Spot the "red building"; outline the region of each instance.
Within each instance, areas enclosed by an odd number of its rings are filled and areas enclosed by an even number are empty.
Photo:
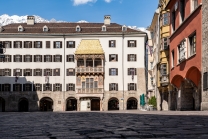
[[[201,100],[201,57],[202,35],[202,9],[201,11],[202,5],[202,0],[170,0],[166,8],[170,10],[170,42],[169,47],[170,45],[169,53],[170,77],[170,81],[173,87],[170,95],[171,99],[171,109],[182,110],[200,110]]]

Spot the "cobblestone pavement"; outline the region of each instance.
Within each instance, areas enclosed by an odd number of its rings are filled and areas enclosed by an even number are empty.
[[[164,138],[185,139],[198,139],[196,138],[204,139],[208,139],[208,112],[186,112],[170,111],[172,112],[148,111],[139,111],[135,111],[99,112],[36,112],[18,113],[12,112],[0,113],[0,138],[3,139],[23,138],[24,139],[63,139],[67,138],[76,139],[83,139],[106,138],[104,139],[113,138],[125,138],[129,139],[140,138],[156,138],[160,139]]]

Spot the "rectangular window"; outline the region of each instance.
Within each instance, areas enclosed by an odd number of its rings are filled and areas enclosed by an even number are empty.
[[[189,37],[189,48],[190,52],[189,52],[191,57],[193,55],[196,53],[196,33],[193,34],[193,35]]]
[[[32,42],[30,41],[24,41],[24,48],[32,48]]]
[[[137,75],[136,70],[136,68],[128,68],[128,75]]]
[[[13,76],[22,76],[22,69],[13,69]]]
[[[43,91],[52,91],[52,84],[47,83],[43,85]]]
[[[11,87],[10,86],[12,85],[8,84],[2,84],[2,91],[11,91]]]
[[[22,55],[14,55],[14,62],[22,62]]]
[[[75,84],[70,83],[68,84],[67,85],[67,91],[75,91]]]
[[[163,16],[162,20],[163,19],[162,21],[163,25],[169,25],[169,13],[164,13]]]
[[[98,82],[96,81],[94,81],[94,88],[98,88]]]
[[[0,58],[0,62],[11,62],[11,55],[5,55],[5,58]]]
[[[128,47],[136,47],[136,40],[129,40],[128,43]]]
[[[60,68],[57,68],[53,70],[53,76],[60,76]]]
[[[52,55],[44,55],[44,62],[52,62]]]
[[[34,69],[34,76],[42,76],[42,69]]]
[[[34,55],[34,62],[42,62],[42,55]]]
[[[32,62],[32,55],[24,55],[24,62]]]
[[[160,67],[160,74],[163,75],[167,75],[167,64],[161,64]]]
[[[67,41],[67,48],[75,48],[75,41]]]
[[[192,7],[192,11],[196,9],[198,6],[198,0],[192,0],[191,3]]]
[[[179,63],[183,61],[186,57],[185,56],[186,52],[185,54],[185,40],[181,41],[181,42],[178,47],[179,61]]]
[[[54,48],[62,48],[62,42],[58,41],[55,41],[54,44]]]
[[[137,61],[136,58],[136,54],[128,54],[127,57],[128,58],[127,61]]]
[[[3,44],[4,48],[12,48],[11,43],[11,41],[4,41]]]
[[[52,76],[52,69],[44,69],[44,76]]]
[[[116,47],[116,41],[114,40],[110,40],[109,43],[109,47]]]
[[[109,71],[109,75],[114,76],[118,75],[118,68],[110,68]]]
[[[109,91],[118,91],[118,84],[116,83],[110,83],[109,86]]]
[[[54,62],[62,62],[62,56],[60,55],[54,55]]]
[[[11,76],[11,69],[4,69],[4,76]]]
[[[38,83],[37,83],[33,85],[35,86],[34,87],[33,91],[42,91],[42,84]]]
[[[32,84],[23,84],[23,91],[32,91]]]
[[[75,74],[75,70],[73,68],[69,68],[68,70],[67,68],[67,76],[74,76]]]
[[[13,91],[22,91],[22,84],[13,84]]]
[[[53,91],[62,91],[62,85],[59,83],[57,83],[53,85]]]
[[[22,42],[20,41],[14,41],[14,48],[22,48]]]
[[[24,76],[32,76],[32,69],[24,69]]]
[[[180,12],[181,18],[181,22],[183,22],[185,17],[185,0],[180,0]]]
[[[85,82],[82,82],[82,87],[84,90],[85,86]]]
[[[42,42],[40,41],[35,41],[34,44],[34,48],[42,48]]]
[[[118,55],[116,54],[110,54],[109,57],[109,61],[112,62],[118,61]]]
[[[174,67],[174,49],[172,52],[172,67]]]
[[[128,83],[128,91],[136,91],[137,89],[136,85],[138,84],[132,83]]]
[[[46,48],[50,48],[50,41],[46,41]]]
[[[67,55],[67,62],[74,62],[74,55]]]

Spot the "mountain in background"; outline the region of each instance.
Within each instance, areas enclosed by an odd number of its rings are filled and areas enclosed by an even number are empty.
[[[10,16],[6,14],[4,14],[0,16],[0,26],[4,26],[12,23],[26,23],[27,21],[27,15],[23,16],[14,15]],[[50,20],[45,19],[37,15],[33,15],[35,16],[35,22],[38,23],[54,23],[67,22],[65,21],[58,21],[55,19],[54,18]],[[142,31],[146,32],[146,28],[134,26],[128,26],[129,28]],[[81,20],[76,23],[88,23],[88,22],[84,20]]]

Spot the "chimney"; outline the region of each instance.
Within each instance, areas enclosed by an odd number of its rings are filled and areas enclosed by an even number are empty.
[[[106,25],[110,25],[111,21],[111,16],[109,15],[105,15],[104,18],[104,24]]]
[[[35,21],[35,17],[33,16],[27,16],[27,25],[34,25]]]

